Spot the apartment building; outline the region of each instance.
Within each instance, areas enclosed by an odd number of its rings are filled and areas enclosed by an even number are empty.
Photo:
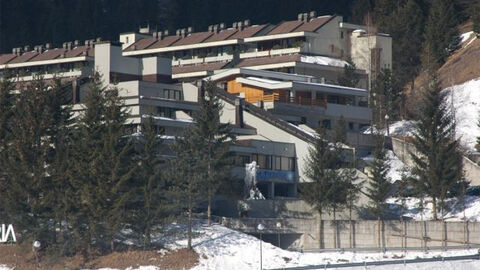
[[[165,130],[165,144],[171,144],[174,136],[181,136],[183,130],[193,123],[191,115],[198,107],[200,87],[196,84],[175,81],[171,76],[171,60],[157,55],[141,57],[124,56],[121,43],[97,40],[88,40],[82,46],[78,42],[66,43],[60,48],[52,48],[49,44],[42,46],[35,46],[32,51],[29,47],[13,49],[11,54],[0,55],[0,72],[3,73],[7,70],[13,72],[17,90],[27,86],[30,81],[41,75],[47,81],[55,77],[61,78],[72,90],[71,101],[76,116],[82,112],[89,80],[96,70],[102,73],[105,85],[116,86],[130,113],[127,125],[133,134],[147,117],[153,117],[157,125]],[[306,180],[304,173],[304,164],[308,149],[314,139],[314,135],[307,130],[294,125],[265,110],[254,105],[235,95],[219,89],[217,92],[223,103],[222,122],[229,123],[237,136],[239,142],[231,148],[237,157],[236,165],[232,172],[232,181],[243,181],[245,164],[255,160],[259,166],[257,177],[260,189],[266,198],[271,199],[275,198],[296,197],[298,183]],[[346,147],[344,151],[352,156],[353,149]],[[295,76],[286,73],[285,76]]]
[[[120,40],[123,44],[123,56],[142,57],[150,55],[157,55],[172,59],[172,77],[181,80],[188,81],[218,73],[225,69],[238,68],[246,68],[275,71],[313,76],[326,83],[336,84],[343,71],[347,59],[351,59],[355,63],[360,80],[358,87],[368,89],[380,69],[391,67],[391,37],[385,34],[378,34],[364,26],[345,23],[342,16],[317,16],[315,12],[299,14],[297,20],[285,21],[275,25],[271,24],[253,25],[249,20],[233,23],[230,29],[223,23],[210,26],[206,32],[194,32],[193,27],[177,30],[175,34],[169,34],[168,31],[152,32],[147,29],[141,33],[125,33],[120,35]]]
[[[347,125],[347,130],[351,132],[357,132],[362,128],[371,124],[372,114],[371,110],[368,106],[368,94],[365,89],[353,88],[327,84],[318,82],[316,78],[309,76],[250,69],[240,68],[227,70],[207,78],[217,83],[218,86],[228,92],[243,98],[248,102],[264,109],[284,120],[296,125],[304,124],[312,128],[322,126],[331,130],[342,117]]]

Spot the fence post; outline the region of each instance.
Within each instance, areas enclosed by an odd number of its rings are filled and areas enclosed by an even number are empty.
[[[427,229],[427,225],[426,221],[423,221],[423,237],[424,251],[427,252],[428,252],[428,248],[427,244],[428,246],[427,239],[427,232],[426,227]]]

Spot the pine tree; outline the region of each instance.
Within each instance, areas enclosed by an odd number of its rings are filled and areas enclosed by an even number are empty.
[[[194,119],[195,125],[192,131],[193,135],[197,137],[200,143],[197,146],[200,164],[198,166],[203,166],[207,175],[203,184],[207,198],[207,220],[209,226],[211,222],[211,210],[212,200],[225,179],[229,176],[230,171],[229,166],[232,162],[232,158],[230,154],[230,149],[235,139],[235,137],[228,124],[224,124],[220,122],[220,118],[223,107],[215,93],[216,85],[212,82],[206,82],[205,91],[206,96],[201,99],[199,110],[195,112],[193,119]]]
[[[373,156],[374,158],[369,178],[370,178],[369,184],[366,188],[366,196],[370,199],[369,208],[370,212],[377,217],[378,225],[378,245],[381,246],[381,231],[382,219],[384,215],[386,207],[386,200],[390,193],[391,186],[387,174],[390,168],[389,162],[384,147],[384,139],[380,135],[376,135],[377,137],[376,147]]]
[[[375,4],[375,0],[357,0],[353,3],[352,10],[352,22],[356,24],[361,24],[359,25],[365,24],[365,19],[367,15],[368,14],[373,12]]]
[[[11,134],[9,121],[11,121],[13,111],[14,99],[12,94],[14,87],[14,85],[9,75],[5,74],[4,76],[0,78],[0,168],[0,194],[6,194],[8,188],[7,179],[8,175],[6,169],[7,160],[8,156],[8,151],[9,139],[11,138]],[[6,203],[4,202],[5,196],[0,196],[0,215],[6,217]]]
[[[471,19],[472,17],[473,26],[472,24],[472,29],[477,35],[478,37],[480,34],[480,3],[477,3],[473,9],[472,10]]]
[[[325,128],[320,128],[317,132],[317,137],[315,140],[313,147],[309,148],[309,154],[306,160],[306,164],[304,169],[306,177],[311,181],[300,186],[300,197],[309,204],[317,211],[319,220],[319,247],[322,248],[323,244],[323,223],[322,216],[332,205],[331,199],[335,196],[332,182],[340,179],[338,169],[340,163],[340,156],[339,149],[336,149],[335,145],[328,142]]]
[[[61,108],[65,101],[61,84],[57,81],[53,86],[48,86],[42,78],[38,78],[24,88],[16,95],[15,104],[11,121],[10,131],[12,135],[7,148],[7,158],[4,164],[7,175],[6,182],[9,191],[5,194],[5,203],[19,227],[26,231],[25,236],[29,236],[42,241],[47,245],[54,244],[56,235],[55,228],[49,225],[49,221],[57,219],[56,204],[57,198],[61,196],[56,193],[61,187],[55,178],[55,160],[61,151],[57,139],[58,133],[66,129],[69,113],[69,107]]]
[[[356,66],[351,59],[347,59],[347,64],[344,65],[344,71],[342,76],[338,78],[338,84],[343,86],[350,87],[357,87],[360,79],[360,77],[358,73],[356,73]]]
[[[74,233],[76,249],[82,251],[85,256],[87,249],[91,247],[91,241],[95,238],[95,245],[102,250],[106,250],[108,245],[110,250],[114,249],[113,238],[125,221],[125,209],[133,194],[129,187],[133,178],[134,168],[131,159],[133,155],[132,144],[125,135],[124,127],[128,114],[119,96],[117,89],[104,86],[101,77],[97,72],[90,83],[85,102],[85,109],[76,121],[72,154],[73,161],[72,168],[68,176],[71,194],[69,202],[68,218],[74,229]]]
[[[423,100],[423,105],[416,126],[413,143],[419,155],[410,153],[415,165],[413,172],[418,179],[414,180],[415,187],[423,193],[431,197],[433,205],[433,218],[437,220],[438,205],[442,213],[444,208],[444,201],[449,193],[456,188],[463,178],[462,163],[462,156],[458,149],[458,141],[453,138],[454,134],[454,124],[452,116],[445,103],[446,96],[447,92],[442,92],[437,78],[435,74],[431,75],[429,84],[425,90]]]
[[[135,182],[132,186],[134,189],[135,198],[131,203],[132,212],[133,217],[131,221],[133,226],[143,235],[144,244],[144,248],[148,248],[151,244],[151,236],[152,230],[155,225],[160,225],[168,220],[168,218],[174,214],[175,209],[175,205],[171,195],[171,183],[168,182],[165,171],[167,162],[160,154],[162,143],[160,136],[164,130],[158,130],[153,118],[149,117],[142,123],[141,136],[137,145],[137,151],[135,160],[138,165],[135,175]]]
[[[402,94],[401,88],[397,84],[396,80],[390,69],[382,69],[376,80],[371,93],[372,97],[370,98],[374,101],[373,108],[373,113],[374,123],[379,127],[384,127],[385,120],[385,116],[388,115],[390,119],[398,119],[399,106]]]
[[[456,15],[453,2],[449,0],[434,0],[431,5],[427,22],[425,28],[425,40],[423,46],[423,57],[422,62],[424,68],[431,68],[432,70],[436,69],[439,65],[443,64],[450,53],[455,49],[458,44],[458,35]]]
[[[376,24],[377,25],[381,28],[387,23],[390,18],[392,14],[396,9],[399,1],[383,0],[375,0],[374,13],[374,20]]]
[[[424,41],[424,32],[426,17],[419,0],[409,0],[404,4],[399,6],[395,12],[390,16],[381,30],[391,35],[393,40],[392,45],[392,56],[393,58],[392,71],[397,79],[399,86],[403,86],[409,83],[412,90],[415,88],[414,82],[420,70],[421,64],[421,51],[417,48],[421,48]],[[403,117],[406,116],[404,95],[402,95],[400,110]]]
[[[332,137],[332,141],[339,143],[345,144],[347,140],[347,131],[346,122],[342,114],[339,119],[336,123],[335,128],[334,126]]]
[[[192,238],[193,212],[195,208],[204,194],[203,181],[207,175],[201,161],[198,159],[202,158],[197,151],[197,146],[200,142],[197,137],[193,135],[193,128],[189,128],[184,132],[182,137],[177,137],[173,148],[176,156],[169,164],[169,177],[174,186],[174,195],[178,202],[179,206],[187,212],[187,223],[188,227],[187,232],[187,247],[192,250]]]

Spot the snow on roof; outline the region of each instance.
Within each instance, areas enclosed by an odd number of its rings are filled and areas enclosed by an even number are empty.
[[[306,63],[317,64],[330,66],[341,67],[343,68],[346,65],[350,65],[346,61],[339,59],[332,58],[323,56],[308,56],[302,55],[301,58],[301,62]]]
[[[262,78],[256,77],[248,77],[246,78],[252,80],[265,83],[274,84],[283,83],[283,81],[279,81]]]

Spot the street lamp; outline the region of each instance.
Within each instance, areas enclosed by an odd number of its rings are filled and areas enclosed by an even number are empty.
[[[386,127],[387,129],[387,136],[389,136],[389,121],[388,123],[389,117],[387,113],[385,116]]]
[[[281,222],[277,222],[276,225],[277,229],[278,243],[278,247],[281,248],[280,235],[280,230],[282,226]]]
[[[260,270],[263,270],[262,261],[262,232],[265,228],[263,224],[259,223],[261,224],[258,224],[257,229],[259,231],[260,235]]]

